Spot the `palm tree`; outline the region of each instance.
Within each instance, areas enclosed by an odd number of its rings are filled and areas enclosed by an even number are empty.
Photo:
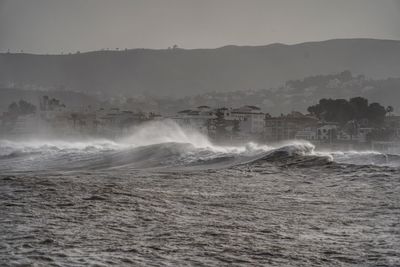
[[[389,113],[389,117],[391,114],[394,110],[395,109],[391,106],[389,106],[386,108],[386,112]]]
[[[76,128],[76,123],[78,119],[78,114],[76,113],[72,113],[71,116],[71,118],[73,122],[73,127]]]
[[[233,123],[232,133],[233,137],[237,138],[240,132],[240,121],[238,120],[234,120]]]

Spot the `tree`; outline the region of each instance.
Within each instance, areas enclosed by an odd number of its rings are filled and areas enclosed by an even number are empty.
[[[340,80],[343,81],[348,81],[352,79],[353,78],[351,72],[347,70],[345,71],[344,71],[339,74],[338,75]]]
[[[373,124],[377,125],[381,125],[383,123],[386,112],[387,112],[385,108],[378,103],[372,103],[368,105],[368,100],[364,98],[360,97],[352,98],[348,101],[344,99],[321,99],[317,105],[311,106],[306,110],[313,115],[322,120],[340,123],[343,127],[348,121],[355,121],[358,123],[362,123],[366,121]]]
[[[345,126],[344,127],[345,132],[347,132],[350,136],[350,140],[353,140],[353,136],[357,135],[358,130],[359,126],[357,122],[354,120],[347,122]]]
[[[343,99],[321,99],[317,105],[311,106],[306,110],[310,113],[320,119],[326,121],[334,122],[338,122],[343,125],[348,121],[354,119],[354,115],[353,108],[347,100]]]
[[[14,102],[8,106],[8,112],[14,116],[26,115],[35,113],[36,111],[36,106],[26,101],[22,100],[21,99],[18,103]]]
[[[394,110],[395,109],[391,106],[389,106],[386,108],[386,112],[389,113],[390,116],[391,114]]]
[[[365,114],[367,113],[368,107],[368,100],[364,98],[360,97],[355,97],[350,99],[349,103],[351,106],[353,110],[353,114],[354,119],[359,120],[365,118]]]
[[[232,135],[233,137],[237,137],[239,135],[240,131],[240,121],[238,120],[234,120],[233,122]]]
[[[27,101],[21,100],[19,102],[19,114],[22,115],[26,115],[35,113],[37,107]]]
[[[204,125],[204,126],[207,130],[207,134],[210,136],[211,136],[214,128],[214,120],[212,119],[207,119]]]
[[[331,143],[337,139],[337,130],[335,129],[329,129],[328,132],[329,139],[330,143]]]
[[[71,118],[73,122],[73,127],[76,128],[76,124],[78,120],[78,114],[76,113],[72,113],[71,116]]]
[[[396,134],[394,129],[386,129],[378,128],[380,129],[375,129],[371,132],[367,134],[367,139],[369,142],[374,141],[386,141],[393,140]]]
[[[381,105],[378,103],[371,103],[368,108],[367,114],[367,118],[369,121],[371,123],[377,126],[379,126],[383,124],[386,113],[386,109]]]
[[[214,120],[215,130],[215,134],[217,139],[225,137],[227,133],[226,128],[227,127],[225,118],[224,117],[224,111],[223,113],[222,109],[218,109],[216,113],[216,117]]]
[[[13,102],[13,103],[9,105],[8,110],[9,113],[17,116],[19,115],[19,108],[17,103]]]

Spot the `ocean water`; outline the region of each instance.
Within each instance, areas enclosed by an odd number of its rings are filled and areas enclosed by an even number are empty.
[[[117,140],[86,139],[74,140],[27,139],[18,141],[0,140],[0,266],[400,266],[400,156],[384,154],[372,151],[316,151],[312,144],[298,141],[267,145],[248,144],[228,147],[214,145],[201,134],[183,129],[171,122],[156,122],[137,129],[130,135]]]

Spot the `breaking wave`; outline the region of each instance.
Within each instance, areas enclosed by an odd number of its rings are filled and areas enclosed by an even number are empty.
[[[362,152],[351,151],[345,152],[316,152],[314,146],[308,142],[294,141],[269,146],[252,143],[234,146],[219,146],[214,144],[204,135],[196,131],[182,128],[172,121],[165,121],[151,122],[132,130],[131,134],[114,141],[102,139],[73,141],[48,140],[0,141],[0,171],[5,171],[88,170],[119,168],[143,169],[148,168],[189,168],[193,169],[216,168],[221,168],[244,164],[265,162],[292,165],[319,165],[334,162],[341,164],[400,166],[400,157],[395,155],[388,155],[372,151]]]

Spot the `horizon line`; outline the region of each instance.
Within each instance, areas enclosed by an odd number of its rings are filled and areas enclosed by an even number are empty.
[[[25,55],[48,56],[64,56],[73,55],[86,54],[100,52],[123,52],[137,50],[165,51],[174,50],[182,50],[186,51],[201,50],[214,50],[226,48],[230,47],[245,48],[250,48],[265,47],[277,45],[284,46],[293,46],[307,44],[328,42],[331,41],[358,40],[370,40],[379,41],[396,42],[400,42],[400,39],[383,39],[375,38],[362,37],[358,38],[336,38],[313,41],[309,41],[301,42],[290,44],[277,42],[261,45],[245,45],[229,44],[217,47],[203,48],[183,48],[178,46],[174,48],[174,45],[170,47],[166,48],[146,48],[142,47],[132,48],[116,48],[112,49],[108,48],[103,48],[99,50],[92,50],[82,51],[78,50],[74,52],[48,53],[43,53],[25,52],[23,49],[18,52],[11,52],[10,49],[6,52],[0,52],[0,55]]]

